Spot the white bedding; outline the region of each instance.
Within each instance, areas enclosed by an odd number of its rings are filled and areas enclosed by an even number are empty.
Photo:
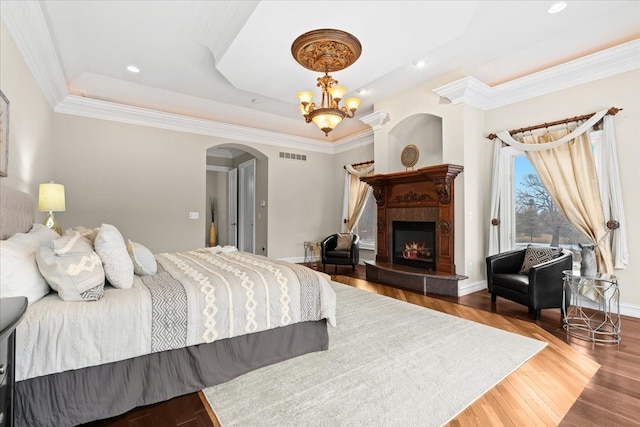
[[[103,298],[97,301],[83,302],[61,301],[55,292],[31,305],[17,330],[16,349],[16,381],[44,375],[118,361],[158,351],[198,344],[278,327],[302,321],[326,318],[329,324],[335,325],[335,294],[329,283],[329,276],[298,265],[275,261],[261,256],[241,252],[213,254],[205,249],[187,252],[155,255],[163,270],[157,276],[165,275],[165,280],[157,283],[149,283],[153,276],[145,276],[144,281],[137,275],[132,289],[117,289],[107,286]],[[305,295],[313,292],[319,294],[309,300],[318,308],[310,308]],[[168,273],[171,280],[177,279],[179,283],[166,285]],[[176,287],[184,297],[176,296]]]

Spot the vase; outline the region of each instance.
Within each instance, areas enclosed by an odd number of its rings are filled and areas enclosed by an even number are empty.
[[[212,247],[217,246],[217,241],[216,228],[214,223],[212,222],[210,227],[209,234],[209,246]]]

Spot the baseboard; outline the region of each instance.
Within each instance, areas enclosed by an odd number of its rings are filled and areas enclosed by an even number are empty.
[[[628,316],[631,317],[640,318],[640,306],[622,302],[621,300],[620,305],[620,315]],[[587,308],[594,309],[598,309],[598,304],[590,300],[583,298],[582,305]]]
[[[630,304],[621,302],[620,305],[620,310],[622,315],[638,318],[640,318],[640,306],[638,305]]]
[[[481,281],[470,282],[462,284],[459,284],[458,289],[458,296],[462,296],[470,294],[479,291],[487,289],[487,285],[486,280],[479,280]]]

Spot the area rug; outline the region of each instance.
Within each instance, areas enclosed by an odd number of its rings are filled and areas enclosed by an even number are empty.
[[[228,382],[204,390],[204,394],[222,426],[440,426],[450,420],[543,348],[546,343],[408,303],[333,282],[337,295],[337,328],[329,327],[329,350],[305,355],[253,371]]]

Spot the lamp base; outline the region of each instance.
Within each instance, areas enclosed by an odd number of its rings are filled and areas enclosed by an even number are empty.
[[[51,229],[55,231],[59,234],[62,235],[62,231],[60,226],[57,221],[53,212],[54,211],[49,211],[43,223],[46,227]]]

